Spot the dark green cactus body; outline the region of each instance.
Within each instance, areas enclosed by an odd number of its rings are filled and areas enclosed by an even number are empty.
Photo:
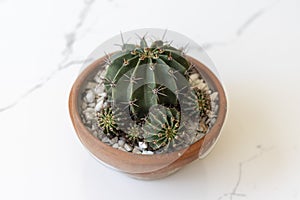
[[[102,110],[101,111],[96,113],[98,124],[99,127],[101,127],[104,133],[109,136],[115,136],[117,132],[118,128],[116,116],[114,114],[113,110],[110,108],[106,108]]]
[[[189,68],[190,64],[183,56],[181,51],[163,43],[162,41],[156,41],[149,47],[144,39],[142,39],[139,46],[124,44],[123,46],[123,50],[112,55],[110,63],[105,76],[105,84],[108,95],[111,100],[118,104],[119,107],[128,108],[131,115],[140,118],[147,116],[150,107],[158,104],[170,107],[176,107],[178,103],[175,92],[183,88],[180,84],[176,82],[176,76],[180,75],[185,77],[185,71]]]
[[[121,132],[122,134],[123,132],[119,129],[123,129],[124,127],[124,121],[125,123],[127,119],[124,114],[121,110],[115,107],[109,107],[105,108],[100,111],[96,112],[98,127],[100,127],[105,134],[111,138],[115,136],[119,136]]]
[[[207,117],[208,115],[211,111],[211,100],[210,95],[207,90],[195,88],[194,91],[194,93],[190,93],[192,94],[186,98],[188,100],[183,103],[186,103],[185,108],[184,110],[190,114],[187,115],[191,118],[193,118],[196,116],[203,118]]]
[[[150,110],[149,115],[145,123],[144,130],[145,133],[144,136],[146,142],[149,142],[150,147],[155,150],[160,148],[161,147],[165,146],[165,148],[167,148],[171,145],[178,144],[174,142],[179,139],[179,135],[183,132],[180,129],[180,115],[178,111],[172,108],[164,108],[159,106]]]
[[[127,128],[126,132],[127,136],[126,134],[126,139],[132,144],[137,144],[138,141],[142,139],[143,135],[143,132],[141,126],[136,124],[130,124]]]
[[[208,116],[207,115],[211,110],[211,101],[210,96],[208,92],[204,90],[196,90],[197,101],[197,105],[196,110],[198,110],[200,114],[201,118],[202,117]]]

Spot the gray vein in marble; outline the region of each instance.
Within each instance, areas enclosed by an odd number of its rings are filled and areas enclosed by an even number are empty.
[[[246,20],[243,24],[242,23],[235,33],[232,39],[227,40],[223,41],[219,41],[207,43],[202,44],[202,48],[203,48],[206,50],[208,50],[216,46],[226,46],[231,44],[237,41],[245,32],[249,27],[263,15],[279,2],[279,0],[278,0],[269,5],[266,6],[260,9],[254,13],[248,18]]]
[[[220,200],[227,197],[231,200],[232,200],[234,196],[239,197],[246,197],[246,194],[240,193],[238,193],[238,187],[240,186],[244,171],[243,168],[244,170],[245,165],[257,159],[266,153],[274,149],[273,147],[266,148],[262,148],[259,144],[257,147],[259,150],[260,151],[247,159],[240,162],[239,163],[238,177],[236,182],[231,192],[229,193],[225,193],[217,199]]]
[[[66,43],[65,47],[63,51],[63,55],[65,55],[65,58],[61,60],[68,59],[70,55],[71,55],[73,51],[73,47],[75,42],[77,38],[78,31],[82,26],[84,23],[91,8],[91,7],[95,0],[85,0],[85,5],[79,15],[79,18],[74,28],[70,33],[66,34],[65,39],[66,39]]]
[[[35,91],[40,88],[46,83],[54,77],[58,72],[62,70],[71,67],[69,66],[79,65],[87,61],[88,60],[75,60],[69,62],[64,65],[59,66],[59,68],[58,68],[53,71],[45,78],[38,83],[33,86],[28,90],[17,98],[15,101],[8,105],[4,107],[0,108],[0,112],[3,112],[13,107],[19,103],[22,100]]]
[[[17,105],[19,102],[41,87],[54,77],[60,71],[75,65],[82,64],[88,61],[86,60],[77,60],[69,61],[69,59],[73,52],[73,48],[74,44],[76,41],[76,37],[78,33],[78,30],[82,27],[91,8],[91,7],[95,0],[85,0],[84,3],[85,1],[84,7],[80,13],[78,20],[74,28],[71,32],[66,35],[65,40],[66,38],[66,43],[64,48],[62,52],[62,56],[63,56],[58,65],[57,68],[50,73],[42,80],[33,86],[21,95],[14,101],[8,105],[4,107],[0,108],[0,113],[10,109]]]

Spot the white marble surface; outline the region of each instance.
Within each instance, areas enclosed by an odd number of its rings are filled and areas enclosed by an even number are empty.
[[[110,0],[106,1],[78,0],[69,1],[53,0],[42,1],[34,0],[0,0],[0,53],[1,57],[0,76],[0,189],[0,199],[28,200],[43,199],[77,199],[179,199],[216,200],[220,199],[279,200],[287,200],[300,199],[300,78],[300,2],[296,0],[277,1],[267,0],[240,1],[236,0],[222,1],[170,1]],[[147,182],[135,180],[100,165],[85,150],[77,138],[71,124],[68,113],[68,95],[73,82],[78,74],[82,62],[97,45],[119,32],[144,27],[168,28],[183,33],[206,47],[209,55],[215,63],[226,87],[230,106],[227,120],[221,138],[210,155],[203,160],[196,161],[172,176],[162,180]]]

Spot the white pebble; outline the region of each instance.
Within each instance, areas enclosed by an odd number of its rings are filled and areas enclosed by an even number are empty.
[[[103,92],[104,93],[100,93],[99,96],[104,97],[108,96],[107,95],[107,93]]]
[[[212,118],[211,120],[211,124],[215,124],[216,120],[216,118]]]
[[[152,155],[155,154],[151,151],[143,151],[142,154],[145,155]]]
[[[99,76],[95,76],[94,81],[98,83],[101,83],[102,81],[100,77]]]
[[[104,102],[103,107],[104,108],[106,108],[108,106],[107,102]]]
[[[104,137],[106,136],[102,133],[104,132],[98,132],[97,138],[98,137],[101,141],[103,137]]]
[[[207,84],[206,84],[202,81],[198,83],[196,87],[201,90],[207,90],[208,88]]]
[[[212,119],[208,118],[205,122],[207,124],[209,124],[210,123]]]
[[[86,108],[83,112],[83,113],[90,112],[94,112],[94,109],[92,108]]]
[[[96,81],[98,83],[102,83],[104,77],[105,71],[104,69],[103,71],[99,71],[95,77],[94,76],[94,81]]]
[[[211,118],[218,116],[214,113],[216,112],[211,111],[208,113],[208,117]]]
[[[108,137],[104,136],[106,137],[102,138],[102,142],[107,143],[110,141]]]
[[[103,105],[103,101],[104,100],[100,101],[96,104],[95,109],[96,111],[100,111],[102,109]]]
[[[213,109],[214,111],[216,104],[216,102],[212,101],[211,104],[212,111]]]
[[[125,141],[123,140],[119,140],[118,143],[119,146],[123,147],[125,143]]]
[[[101,84],[97,84],[94,89],[94,92],[97,94],[103,93],[104,89],[104,88]]]
[[[192,83],[196,86],[203,83],[202,80],[198,79],[196,81],[195,79]]]
[[[91,89],[96,87],[98,84],[94,82],[88,82],[86,86],[87,89]]]
[[[118,143],[116,143],[111,146],[114,148],[119,148],[119,147]]]
[[[126,143],[125,142],[124,147],[126,150],[126,151],[130,152],[128,151],[132,151],[132,147],[128,144]]]
[[[91,134],[93,134],[93,136],[97,137],[98,134],[97,131],[95,131]]]
[[[190,79],[193,81],[197,79],[198,79],[199,75],[198,73],[193,73],[195,74],[190,75]]]
[[[211,94],[211,100],[214,101],[218,100],[218,92],[215,92]]]
[[[99,101],[104,101],[104,98],[102,97],[98,97],[97,99],[97,103],[101,102]]]
[[[219,108],[219,105],[216,105],[213,111],[215,114],[216,114]]]
[[[82,102],[82,106],[81,106],[83,110],[87,108],[87,103],[86,102]]]
[[[93,108],[89,108],[85,109],[82,113],[84,114],[86,120],[89,121],[94,120],[96,116],[95,117],[95,112]]]
[[[88,107],[94,108],[96,104],[94,103],[90,103],[89,102]]]
[[[86,94],[85,99],[88,103],[90,103],[94,102],[95,98],[95,94],[90,90],[88,90]]]
[[[142,149],[146,149],[147,147],[147,143],[143,142],[139,142],[139,148]]]
[[[118,137],[115,137],[111,139],[110,142],[111,145],[117,143],[118,141]]]
[[[133,148],[132,153],[139,154],[141,154],[141,152],[138,147],[134,147],[134,150]]]
[[[91,128],[93,131],[99,128],[98,127],[96,124],[92,124],[92,128]]]

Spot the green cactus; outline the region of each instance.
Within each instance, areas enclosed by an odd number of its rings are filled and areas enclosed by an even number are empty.
[[[182,85],[176,81],[178,73],[184,76],[190,64],[184,57],[182,51],[175,48],[161,41],[155,41],[149,48],[145,38],[141,38],[140,45],[124,44],[121,52],[114,53],[110,59],[110,60],[105,77],[105,85],[109,99],[118,103],[119,107],[128,108],[132,116],[139,119],[145,117],[148,113],[150,107],[158,104],[170,107],[176,107],[178,104],[176,97],[175,91],[182,89]]]
[[[145,141],[149,143],[150,147],[155,150],[156,150],[162,147],[168,148],[168,147],[176,145],[179,138],[179,136],[183,131],[180,130],[180,116],[179,112],[175,109],[171,108],[166,108],[158,106],[150,110],[148,118],[146,120],[145,124],[143,128],[145,133],[144,136]]]
[[[134,124],[130,124],[128,128],[127,126],[126,137],[126,138],[130,143],[134,144],[138,144],[137,143],[141,138],[142,140],[143,131],[140,125]]]
[[[199,117],[205,118],[205,117],[211,109],[210,97],[208,93],[191,87],[189,81],[192,65],[184,56],[182,50],[174,48],[171,45],[159,40],[153,42],[149,47],[144,37],[142,38],[139,45],[127,44],[122,44],[122,51],[113,53],[105,62],[108,64],[104,80],[105,91],[107,92],[107,100],[112,107],[108,107],[97,113],[98,125],[103,131],[107,135],[111,137],[118,136],[122,136],[130,143],[134,145],[141,141],[148,142],[150,149],[154,150],[175,148],[179,145],[184,146],[188,145],[194,140],[199,124]],[[187,108],[182,110],[181,103]],[[190,114],[194,114],[192,118]]]
[[[207,90],[203,89],[194,88],[194,93],[193,93],[189,96],[186,97],[187,101],[183,102],[186,104],[185,107],[185,111],[189,112],[189,117],[192,118],[196,116],[200,116],[198,117],[203,118],[207,117],[207,116],[211,110],[211,100],[210,95]]]
[[[200,114],[201,117],[205,117],[211,110],[211,99],[209,94],[208,91],[204,90],[196,89],[197,103],[196,111],[197,110],[198,110]]]
[[[120,126],[121,126],[125,123],[121,122],[123,121],[123,116],[122,112],[118,111],[120,110],[115,108],[110,107],[106,107],[108,108],[105,108],[100,111],[96,112],[97,121],[98,127],[100,127],[107,136],[111,137],[118,136],[120,132]]]

